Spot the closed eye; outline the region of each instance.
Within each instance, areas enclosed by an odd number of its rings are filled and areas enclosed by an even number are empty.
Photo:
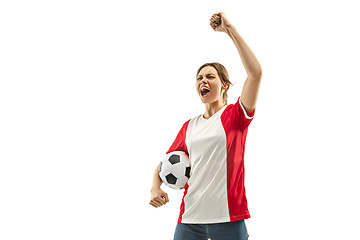
[[[213,76],[209,76],[206,78],[215,78]],[[201,80],[203,78],[201,77],[200,77],[196,80]]]

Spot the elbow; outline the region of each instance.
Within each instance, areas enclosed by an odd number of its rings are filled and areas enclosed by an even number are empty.
[[[253,73],[249,74],[249,77],[254,80],[261,80],[262,75],[262,71],[260,68],[260,70],[252,72]]]
[[[262,74],[262,69],[260,65],[256,72],[256,76],[260,78],[261,78]]]
[[[260,81],[262,74],[262,69],[260,65],[259,64],[256,68],[252,69],[248,75],[250,75],[252,79],[259,79]]]

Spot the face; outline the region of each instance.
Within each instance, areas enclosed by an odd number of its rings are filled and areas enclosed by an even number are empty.
[[[207,67],[202,68],[199,73],[197,77],[196,86],[197,93],[198,93],[203,103],[212,103],[218,101],[222,102],[222,95],[224,91],[225,87],[222,86],[222,83],[216,69],[214,67],[210,66],[205,66]]]

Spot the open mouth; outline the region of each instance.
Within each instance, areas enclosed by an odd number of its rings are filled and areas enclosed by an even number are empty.
[[[202,98],[203,96],[204,98],[208,96],[210,92],[210,90],[205,88],[202,90],[201,91]]]

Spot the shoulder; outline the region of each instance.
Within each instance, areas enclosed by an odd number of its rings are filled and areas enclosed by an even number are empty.
[[[185,128],[186,129],[190,122],[193,118],[190,119],[186,120],[188,121],[185,121],[182,127],[183,128]]]

